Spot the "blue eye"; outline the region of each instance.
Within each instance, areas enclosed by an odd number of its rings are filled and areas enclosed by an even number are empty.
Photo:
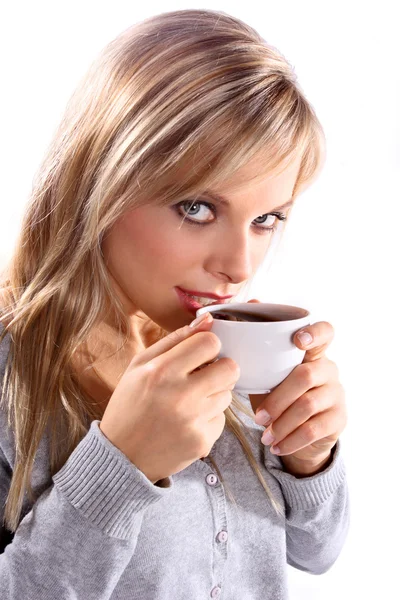
[[[176,205],[179,213],[180,214],[185,217],[188,216],[192,217],[199,214],[199,208],[205,207],[214,215],[216,214],[216,210],[214,206],[208,202],[202,201],[194,201],[196,202],[188,201],[184,201]],[[195,219],[189,219],[189,223],[190,222],[201,225],[206,223],[210,221],[199,221]],[[184,209],[184,215],[181,209]]]
[[[196,201],[186,200],[177,204],[172,207],[180,216],[184,217],[184,221],[188,223],[188,225],[200,226],[205,226],[214,221],[217,213],[216,207],[211,203],[204,201]],[[255,227],[263,233],[266,232],[272,232],[276,230],[278,225],[278,221],[286,221],[287,217],[283,214],[279,212],[272,213],[268,213],[257,217],[254,222],[256,223]],[[214,218],[201,221],[193,218],[193,217],[208,211],[213,214]],[[275,222],[270,226],[260,226],[260,224],[265,223],[266,220],[271,217],[275,217]],[[205,206],[206,211],[202,210]]]

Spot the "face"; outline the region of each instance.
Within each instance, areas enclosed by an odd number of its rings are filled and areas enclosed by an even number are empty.
[[[252,163],[239,171],[217,189],[207,190],[211,194],[217,194],[226,200],[227,204],[219,202],[207,194],[201,194],[195,202],[190,198],[175,205],[163,207],[151,205],[136,208],[125,214],[113,227],[103,239],[102,249],[106,265],[110,273],[113,285],[131,319],[134,331],[140,329],[140,325],[147,317],[169,332],[192,322],[196,309],[191,309],[176,288],[192,291],[213,293],[219,296],[236,295],[248,280],[253,277],[261,263],[271,242],[273,233],[270,229],[281,222],[274,212],[284,217],[288,215],[291,207],[277,208],[289,201],[292,197],[300,163],[298,159],[279,175],[267,178],[255,183],[249,181],[259,165]]]

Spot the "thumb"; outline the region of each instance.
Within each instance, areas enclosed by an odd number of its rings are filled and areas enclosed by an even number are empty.
[[[131,365],[133,362],[137,366],[148,362],[165,353],[186,339],[194,335],[200,331],[210,331],[213,321],[213,316],[208,312],[201,315],[202,319],[201,321],[195,320],[189,325],[180,328],[172,332],[143,351],[133,358]]]

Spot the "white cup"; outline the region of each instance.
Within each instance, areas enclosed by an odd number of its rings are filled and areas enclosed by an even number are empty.
[[[264,303],[248,303],[227,303],[203,307],[195,312],[197,317],[206,312],[213,313],[218,310],[239,310],[254,314],[266,314],[277,320],[260,322],[225,320],[214,318],[211,330],[221,340],[221,350],[217,358],[230,357],[240,366],[240,376],[233,391],[253,394],[268,393],[285,379],[297,365],[301,364],[305,355],[305,351],[299,349],[292,340],[294,334],[299,330],[311,324],[309,311],[302,308],[288,305]]]

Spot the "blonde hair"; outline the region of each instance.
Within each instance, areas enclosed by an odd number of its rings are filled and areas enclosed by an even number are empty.
[[[51,476],[58,471],[87,432],[93,419],[102,419],[97,406],[81,387],[71,367],[75,353],[107,313],[117,322],[123,345],[128,339],[129,323],[118,298],[114,295],[100,247],[103,236],[126,211],[150,202],[161,206],[179,202],[214,186],[258,155],[266,163],[261,177],[279,167],[285,168],[297,155],[302,157],[294,195],[315,177],[323,158],[324,136],[315,112],[298,85],[292,68],[278,51],[267,44],[253,28],[224,12],[205,10],[183,10],[156,15],[125,30],[103,49],[75,90],[35,177],[16,245],[0,282],[2,301],[0,322],[4,327],[0,340],[9,332],[12,342],[3,383],[2,403],[15,434],[16,459],[3,519],[10,532],[17,530],[26,489],[32,502],[31,472],[36,451],[47,427],[51,425],[50,452]],[[282,514],[282,507],[276,502],[257,465],[245,435],[246,426],[232,408],[253,416],[234,394],[231,406],[225,412],[227,427],[235,434],[274,507]],[[62,426],[66,433],[62,444],[56,443]],[[160,329],[160,338],[169,333]]]

